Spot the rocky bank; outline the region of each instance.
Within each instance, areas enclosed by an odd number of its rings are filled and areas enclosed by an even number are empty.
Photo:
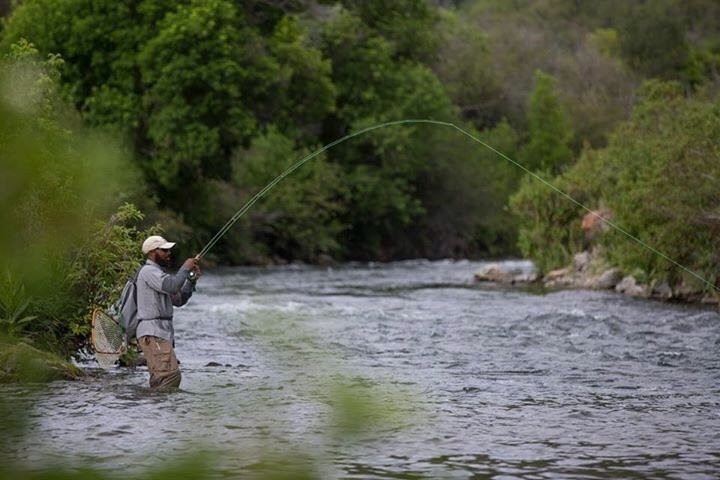
[[[619,269],[607,264],[603,257],[600,247],[592,244],[606,227],[601,219],[611,217],[611,212],[600,209],[589,213],[582,220],[582,228],[586,238],[591,246],[588,250],[577,253],[573,258],[572,263],[565,267],[551,271],[542,276],[503,264],[488,264],[475,273],[474,277],[476,281],[482,282],[486,281],[513,285],[517,284],[538,283],[549,289],[575,288],[601,290],[612,290],[629,296],[686,302],[720,304],[720,294],[716,292],[705,292],[699,282],[684,281],[672,288],[667,282],[643,283],[632,275],[626,274]]]
[[[542,276],[498,263],[487,264],[473,275],[476,282],[493,282],[511,285],[538,283],[549,289],[570,289],[574,288],[600,290],[611,290],[634,297],[649,298],[687,302],[711,303],[716,304],[720,303],[720,296],[716,293],[703,292],[698,286],[683,283],[673,288],[665,282],[643,284],[633,276],[624,274],[617,268],[608,266],[596,251],[584,251],[575,255],[571,265],[551,271]]]

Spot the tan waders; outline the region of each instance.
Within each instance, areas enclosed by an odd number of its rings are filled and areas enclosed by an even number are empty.
[[[148,368],[150,375],[149,382],[151,389],[162,389],[175,388],[179,387],[181,380],[181,374],[173,347],[168,341],[158,337],[148,335],[138,339],[138,344],[146,359]]]

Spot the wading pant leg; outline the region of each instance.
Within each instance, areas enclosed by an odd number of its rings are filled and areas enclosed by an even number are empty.
[[[181,374],[173,347],[169,342],[161,338],[153,336],[143,336],[138,341],[140,347],[146,359],[150,376],[149,381],[150,387],[154,389],[160,389],[175,388],[179,387],[181,380]]]

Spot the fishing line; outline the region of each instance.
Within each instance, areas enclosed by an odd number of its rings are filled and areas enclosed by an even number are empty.
[[[234,214],[220,229],[196,256],[198,260],[205,256],[235,223],[263,196],[282,180],[311,159],[341,143],[360,135],[379,129],[395,125],[410,124],[429,124],[453,128],[506,160],[577,206],[588,212],[607,225],[631,239],[643,247],[691,275],[716,291],[720,291],[720,289],[708,280],[630,233],[618,225],[595,212],[546,180],[511,158],[455,124],[448,122],[425,119],[406,119],[387,122],[365,128],[349,134],[334,141],[307,155],[292,165],[257,193]]]

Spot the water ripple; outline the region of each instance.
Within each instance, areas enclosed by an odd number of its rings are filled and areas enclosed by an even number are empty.
[[[298,266],[221,270],[205,274],[191,303],[176,313],[177,349],[183,368],[182,390],[168,394],[148,391],[145,369],[96,371],[92,377],[78,382],[55,382],[47,390],[8,385],[0,387],[3,399],[25,413],[26,430],[8,431],[0,459],[32,465],[75,458],[131,473],[200,448],[226,452],[217,460],[218,476],[238,476],[271,452],[308,451],[327,478],[714,478],[720,469],[720,355],[720,315],[704,307],[663,304],[622,297],[609,292],[565,291],[540,294],[488,284],[472,284],[472,275],[483,263],[410,261],[390,264],[353,264],[330,269]],[[117,442],[129,443],[128,450],[118,455]]]

